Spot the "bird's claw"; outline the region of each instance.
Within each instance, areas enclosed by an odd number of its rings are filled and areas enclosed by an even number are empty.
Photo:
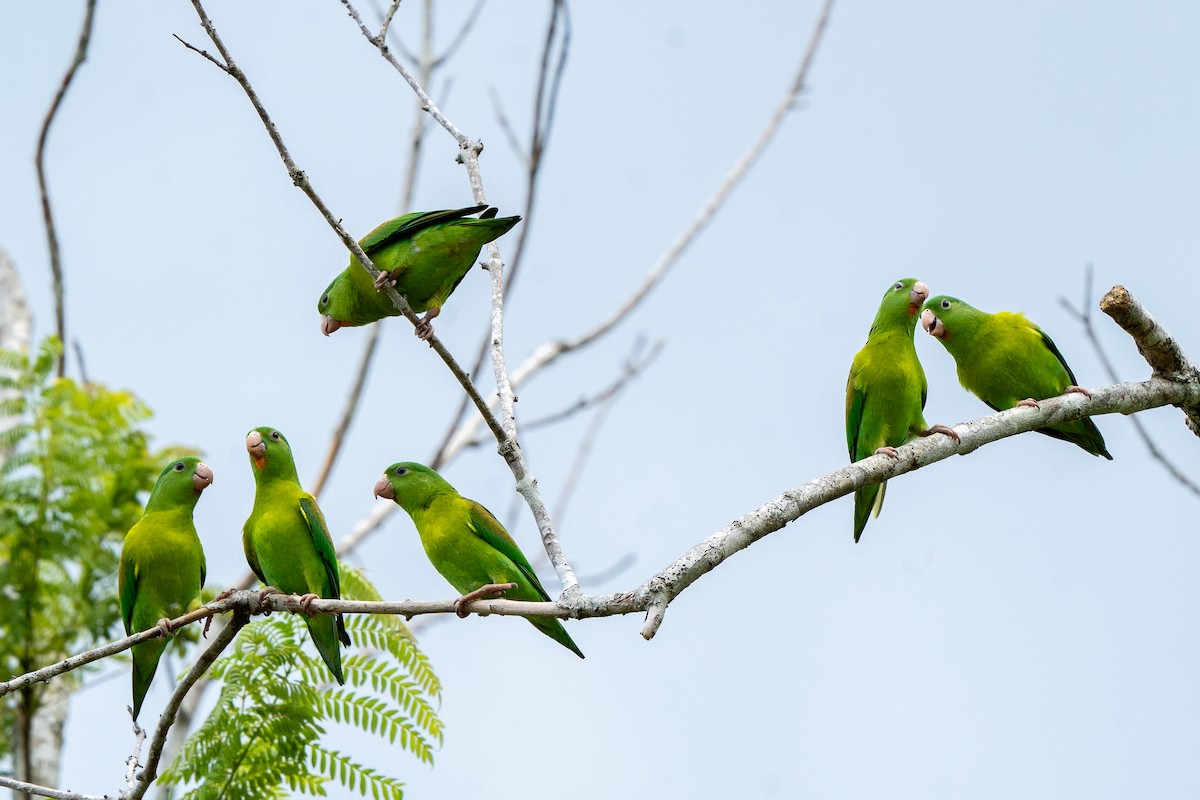
[[[395,282],[387,271],[380,271],[374,281],[374,286],[377,291],[384,291],[387,286],[396,286]]]
[[[312,611],[311,606],[312,602],[318,599],[321,599],[319,595],[312,593],[306,593],[300,597],[299,603],[303,611],[310,617],[315,616],[316,612]]]
[[[1088,389],[1075,385],[1071,385],[1066,388],[1065,393],[1079,393],[1090,399],[1092,397],[1091,393]]]
[[[516,588],[517,584],[511,582],[500,584],[487,584],[463,595],[454,601],[455,614],[463,619],[471,613],[464,607],[477,599],[500,596],[511,589]]]
[[[899,459],[898,453],[896,448],[891,446],[884,446],[879,448],[874,451],[874,455],[886,455],[893,459]]]
[[[423,320],[415,326],[415,335],[423,341],[429,341],[433,335],[433,327],[430,322]]]
[[[271,586],[266,586],[258,592],[258,599],[260,604],[265,604],[266,598],[274,594],[280,594],[281,591]],[[270,615],[273,610],[269,606],[264,609],[264,615]]]
[[[155,626],[158,631],[161,638],[168,638],[171,634],[171,621],[166,618],[162,618],[157,621]]]
[[[1027,398],[1020,401],[1016,404],[1016,407],[1022,407],[1036,409],[1040,409],[1040,405],[1036,399],[1031,398]]]
[[[948,436],[952,438],[957,442],[961,442],[961,438],[958,433],[951,428],[940,424],[936,424],[929,427],[923,434],[924,437],[936,433],[940,433]]]

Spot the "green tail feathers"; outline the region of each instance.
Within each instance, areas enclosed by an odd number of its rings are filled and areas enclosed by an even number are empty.
[[[571,638],[559,620],[552,617],[532,617],[528,620],[540,631],[573,652],[581,658],[586,658]]]
[[[854,531],[854,542],[858,542],[872,513],[877,517],[881,510],[886,492],[886,480],[882,483],[863,487],[855,492]]]
[[[145,697],[155,674],[159,661],[167,645],[165,640],[153,639],[133,646],[132,690],[133,706],[133,718],[137,719]]]
[[[339,684],[345,684],[339,643],[350,645],[351,641],[345,629],[342,615],[320,615],[305,620],[311,637],[324,662]]]
[[[1094,455],[1101,456],[1109,460],[1113,460],[1113,456],[1108,451],[1102,435],[1090,417],[1065,423],[1047,428],[1037,429],[1038,432],[1076,445]]]

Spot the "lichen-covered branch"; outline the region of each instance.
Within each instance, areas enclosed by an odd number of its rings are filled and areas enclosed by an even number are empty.
[[[1155,376],[1187,383],[1200,384],[1200,373],[1195,362],[1185,354],[1177,343],[1132,296],[1124,286],[1119,285],[1112,288],[1100,301],[1100,308],[1116,322],[1132,337],[1140,352],[1150,365]],[[1187,426],[1195,435],[1200,436],[1200,402],[1194,400],[1189,403],[1177,403],[1185,413]]]

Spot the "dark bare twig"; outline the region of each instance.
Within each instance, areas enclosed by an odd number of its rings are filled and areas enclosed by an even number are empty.
[[[59,243],[50,202],[45,169],[45,149],[50,129],[77,71],[86,59],[93,25],[96,0],[86,0],[85,16],[75,53],[43,121],[36,150],[35,159],[43,215],[47,236],[55,301],[56,332],[60,342],[64,342],[64,348],[58,359],[56,374],[61,378],[65,373],[66,338],[65,317],[65,287]]]
[[[361,396],[377,346],[381,329],[380,325],[371,325],[360,360],[359,367],[346,400],[342,415],[332,435],[325,459],[310,491],[318,500],[331,473],[348,431],[357,411]]]
[[[1093,323],[1090,304],[1093,291],[1094,266],[1089,263],[1085,270],[1083,302],[1077,309],[1066,297],[1060,296],[1059,303],[1065,310],[1079,321],[1110,382],[1116,383],[1121,380],[1115,367],[1104,348]],[[1129,419],[1152,459],[1156,460],[1170,476],[1194,494],[1200,496],[1200,485],[1191,479],[1162,452],[1139,417],[1131,415]]]

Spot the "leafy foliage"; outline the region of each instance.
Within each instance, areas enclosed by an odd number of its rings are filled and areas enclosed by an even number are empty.
[[[401,783],[328,746],[329,725],[349,725],[380,737],[431,764],[434,746],[442,741],[442,726],[434,708],[442,687],[400,618],[386,615],[348,615],[347,628],[358,650],[342,660],[347,684],[338,687],[313,649],[301,617],[287,613],[251,623],[241,630],[230,652],[215,663],[210,674],[222,682],[220,697],[204,724],[190,736],[178,758],[159,779],[167,784],[193,783],[184,800],[249,797],[282,798],[296,792],[323,797],[329,780],[376,800],[403,797]],[[381,599],[375,589],[358,571],[340,568],[343,597],[367,600]]]
[[[55,338],[48,338],[33,357],[0,350],[0,588],[0,674],[17,675],[108,639],[119,620],[115,578],[123,535],[141,516],[140,494],[153,488],[163,455],[149,452],[147,434],[139,427],[151,414],[133,394],[51,377],[61,346]],[[0,721],[0,758],[6,757],[13,738],[36,711],[43,687],[32,687],[7,698]]]

